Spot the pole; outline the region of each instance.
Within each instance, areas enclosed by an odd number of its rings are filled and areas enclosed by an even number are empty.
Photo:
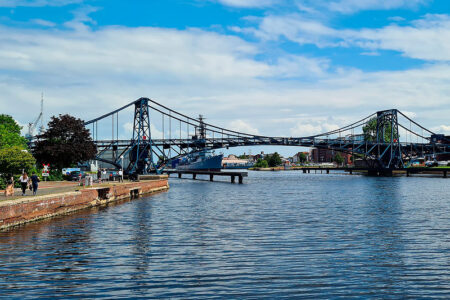
[[[121,175],[122,179],[121,177],[123,183],[123,155],[119,158],[121,158],[121,169],[122,173]]]

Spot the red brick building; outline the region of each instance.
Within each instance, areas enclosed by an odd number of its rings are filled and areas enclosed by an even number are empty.
[[[319,148],[312,148],[310,152],[310,161],[314,163],[333,163],[335,155],[338,153],[344,158],[344,164],[349,165],[347,164],[351,164],[351,154],[348,154],[340,152],[334,150]]]

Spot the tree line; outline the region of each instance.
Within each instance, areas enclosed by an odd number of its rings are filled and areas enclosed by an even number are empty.
[[[40,174],[42,164],[49,164],[52,171],[49,179],[62,179],[62,168],[75,166],[80,163],[94,158],[97,150],[94,142],[93,142],[88,129],[86,129],[82,120],[69,115],[65,115],[53,116],[48,124],[46,131],[36,137],[33,145],[26,139],[21,134],[22,127],[10,115],[0,114],[0,190],[5,187],[6,181],[11,175],[17,177],[21,175],[23,171],[29,173],[33,172]]]

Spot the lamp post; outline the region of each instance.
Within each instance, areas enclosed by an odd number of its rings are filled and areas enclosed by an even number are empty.
[[[121,157],[120,155],[121,163],[121,176],[122,178],[121,179],[123,183],[123,157],[124,159],[123,154]]]

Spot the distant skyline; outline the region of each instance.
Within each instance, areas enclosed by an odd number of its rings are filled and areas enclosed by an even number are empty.
[[[13,116],[23,125],[35,119],[39,112],[40,94],[44,92],[46,122],[51,114],[67,113],[88,120],[143,96],[151,98],[176,110],[194,117],[201,113],[212,123],[231,129],[264,135],[305,136],[337,128],[379,110],[396,108],[407,113],[424,126],[442,133],[450,134],[450,17],[447,0],[209,0],[122,1],[114,0],[0,0],[0,111]],[[125,137],[131,127],[124,123],[120,133]]]

